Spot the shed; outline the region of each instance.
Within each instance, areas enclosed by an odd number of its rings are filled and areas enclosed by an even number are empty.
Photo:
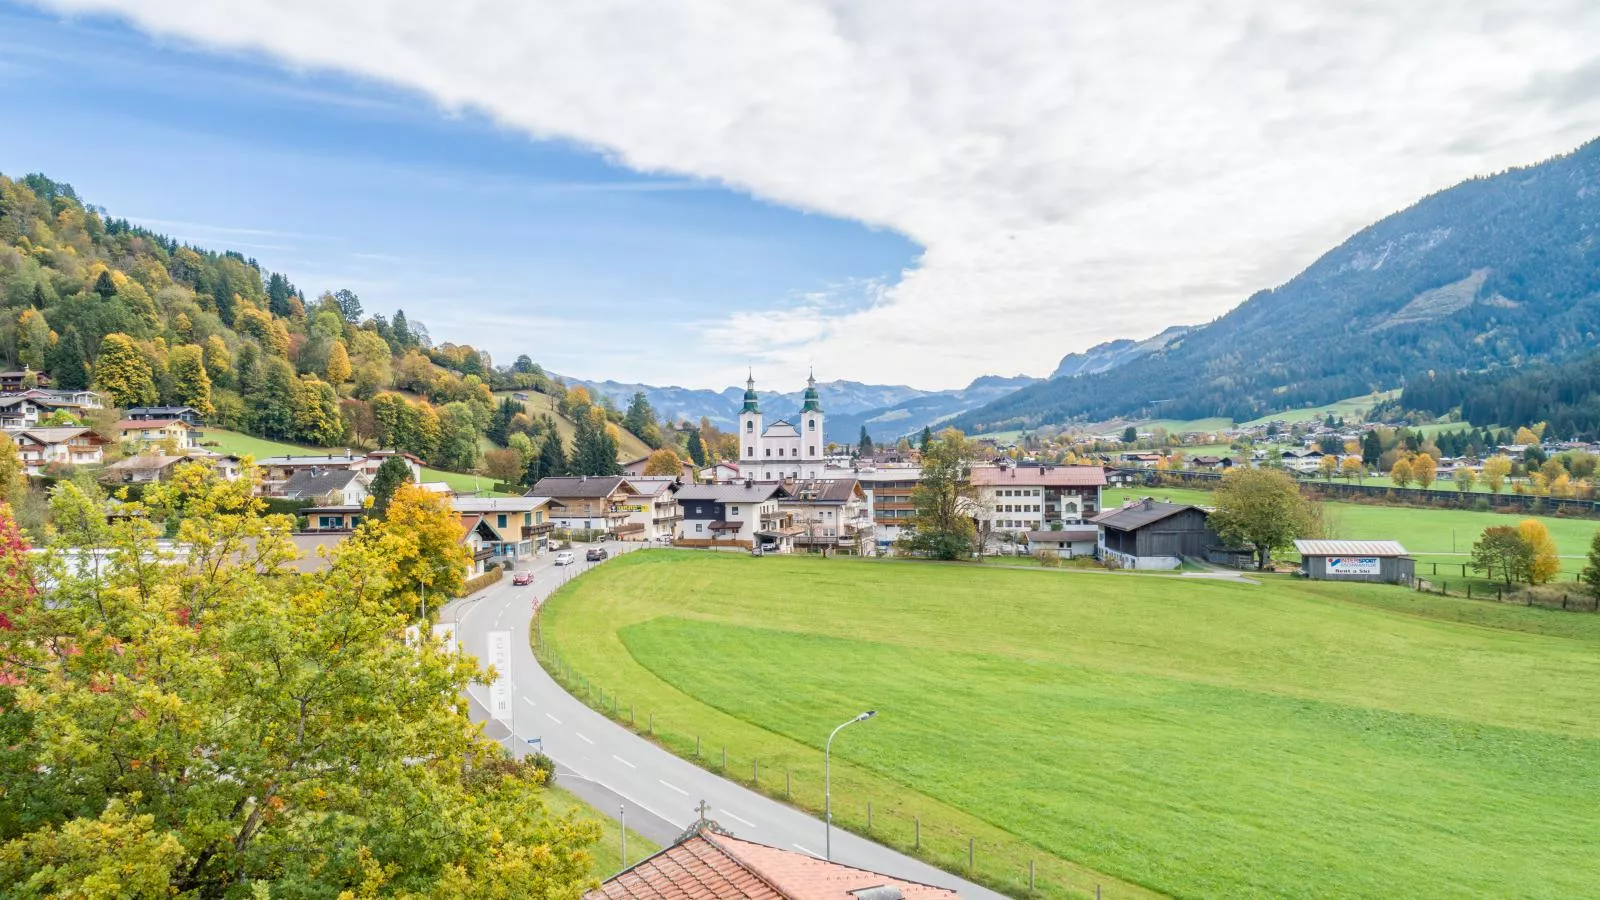
[[[1295,546],[1301,557],[1301,572],[1310,579],[1405,584],[1413,583],[1415,576],[1415,562],[1400,543],[1390,540],[1295,540]]]
[[[1037,530],[1025,532],[1029,553],[1045,551],[1057,553],[1062,559],[1094,555],[1099,532],[1095,527],[1075,527],[1069,526],[1061,529],[1051,530]]]
[[[1101,514],[1090,520],[1099,527],[1099,549],[1102,558],[1116,562],[1125,568],[1167,570],[1180,568],[1183,557],[1202,557],[1207,548],[1217,543],[1216,535],[1209,525],[1209,512],[1199,507],[1147,499]]]

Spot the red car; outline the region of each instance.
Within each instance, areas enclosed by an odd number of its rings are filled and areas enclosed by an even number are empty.
[[[523,586],[530,585],[533,579],[533,572],[516,572],[513,577],[512,582],[514,586]]]

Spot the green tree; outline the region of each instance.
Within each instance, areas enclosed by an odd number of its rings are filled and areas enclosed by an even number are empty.
[[[293,432],[296,440],[317,446],[331,446],[339,442],[344,436],[344,426],[340,411],[337,394],[332,385],[311,376],[304,376],[292,382],[293,414]]]
[[[504,397],[491,415],[490,421],[486,434],[493,443],[502,446],[507,446],[509,441],[511,424],[516,415],[523,412],[523,404],[509,397]]]
[[[977,510],[970,479],[970,467],[977,450],[959,430],[946,429],[934,441],[922,458],[922,478],[911,497],[916,510],[909,533],[900,541],[903,549],[941,560],[965,559],[976,548],[977,534],[974,517]]]
[[[920,436],[918,444],[918,449],[923,452],[926,452],[933,441],[934,437],[930,426],[925,426]]]
[[[530,462],[525,480],[530,488],[544,477],[561,476],[573,474],[567,458],[564,445],[552,419],[545,417],[545,423],[537,456]]]
[[[369,491],[372,498],[371,515],[380,519],[384,518],[391,500],[398,489],[403,485],[412,483],[412,471],[406,459],[396,454],[385,458],[374,475]]]
[[[1215,493],[1215,508],[1210,517],[1210,524],[1222,540],[1236,546],[1243,544],[1253,548],[1260,568],[1268,567],[1272,551],[1287,548],[1295,538],[1308,535],[1315,527],[1316,517],[1309,501],[1304,498],[1293,478],[1281,470],[1235,467],[1225,472]]]
[[[861,458],[871,458],[874,453],[874,445],[871,437],[865,425],[861,427],[858,443],[858,453]]]
[[[52,333],[43,311],[24,308],[18,320],[16,339],[16,358],[24,367],[37,371],[46,369],[52,345],[51,339]]]
[[[203,359],[203,351],[201,347],[191,344],[178,346],[170,351],[168,365],[173,385],[173,399],[177,405],[190,406],[203,417],[210,417],[216,412],[212,402],[211,383]]]
[[[434,460],[442,468],[458,471],[470,471],[478,462],[478,430],[475,413],[467,402],[456,401],[445,405],[439,415],[440,437],[435,451]]]
[[[53,379],[53,387],[63,390],[81,390],[89,387],[90,379],[87,358],[82,340],[76,328],[69,326],[64,334],[51,349],[47,357],[48,369]]]
[[[704,467],[708,465],[705,445],[699,429],[691,429],[688,434],[686,448],[691,459],[697,467]]]
[[[292,313],[291,301],[295,294],[295,289],[285,276],[277,273],[272,273],[268,281],[267,291],[268,297],[268,309],[275,316],[282,318],[289,318]]]
[[[99,356],[94,365],[95,384],[117,408],[126,408],[151,405],[157,401],[157,393],[150,364],[132,338],[122,333],[111,333],[102,338]]]
[[[661,444],[661,436],[655,413],[644,392],[640,391],[634,394],[623,417],[622,426],[653,448],[659,448]]]
[[[1586,591],[1600,603],[1600,530],[1592,537],[1587,559],[1587,564],[1581,574],[1581,579]]]
[[[1383,450],[1381,442],[1375,429],[1368,429],[1364,434],[1361,440],[1361,453],[1363,465],[1370,469],[1379,468]]]
[[[1508,587],[1518,581],[1527,580],[1534,558],[1534,550],[1514,526],[1493,526],[1485,530],[1473,547],[1471,553],[1471,565],[1474,570],[1483,573],[1490,579],[1501,578]]]
[[[347,289],[341,289],[333,293],[333,297],[337,303],[339,311],[346,321],[353,324],[360,322],[362,311],[362,305],[358,296],[353,292]]]
[[[579,411],[575,426],[571,464],[574,474],[585,475],[614,475],[620,473],[621,468],[617,460],[618,447],[616,439],[610,434],[603,410],[599,407],[591,406]]]
[[[1135,426],[1129,425],[1124,430],[1122,436],[1122,443],[1130,445],[1136,443],[1138,439],[1138,432]]]
[[[295,404],[298,381],[288,360],[275,356],[265,356],[257,363],[254,377],[243,384],[247,419],[255,433],[274,439],[295,439]]]

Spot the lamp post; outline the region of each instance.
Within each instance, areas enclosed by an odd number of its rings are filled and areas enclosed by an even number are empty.
[[[876,715],[876,710],[869,710],[839,725],[833,730],[825,744],[825,859],[831,861],[831,743],[834,738],[841,730],[850,725],[868,720]]]

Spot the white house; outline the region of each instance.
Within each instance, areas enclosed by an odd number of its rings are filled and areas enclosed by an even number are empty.
[[[108,442],[86,427],[44,427],[26,429],[10,434],[18,447],[20,459],[27,474],[32,475],[42,474],[45,468],[53,464],[73,465],[100,465],[103,461],[103,446]]]
[[[616,530],[617,537],[622,540],[655,542],[672,540],[682,516],[676,493],[680,483],[678,479],[670,476],[629,476],[626,482],[636,495],[621,505],[628,514],[624,522]]]
[[[825,416],[821,408],[814,377],[808,376],[802,407],[793,420],[779,419],[765,424],[751,375],[737,425],[741,448],[739,467],[743,477],[762,482],[781,481],[785,479],[812,480],[824,477],[826,464]]]
[[[278,496],[292,500],[310,500],[325,506],[348,508],[360,508],[369,495],[370,478],[352,469],[320,469],[312,468],[298,471],[282,485]]]
[[[780,501],[780,508],[791,513],[794,525],[801,530],[795,539],[795,547],[826,552],[830,550],[869,555],[874,551],[874,527],[865,492],[856,477],[836,477],[824,480],[792,482],[784,485],[790,496]]]
[[[677,492],[677,500],[683,510],[677,531],[677,541],[688,546],[737,546],[751,548],[760,547],[782,552],[792,549],[794,538],[804,530],[794,525],[792,515],[781,509],[781,501],[789,495],[782,483],[748,481],[743,483],[719,485],[685,485]]]
[[[976,491],[981,526],[992,532],[1003,532],[1018,535],[1031,531],[1046,531],[1056,524],[1076,524],[1101,510],[1101,492],[1107,481],[1103,466],[1001,465],[974,467],[971,472],[971,482]]]

